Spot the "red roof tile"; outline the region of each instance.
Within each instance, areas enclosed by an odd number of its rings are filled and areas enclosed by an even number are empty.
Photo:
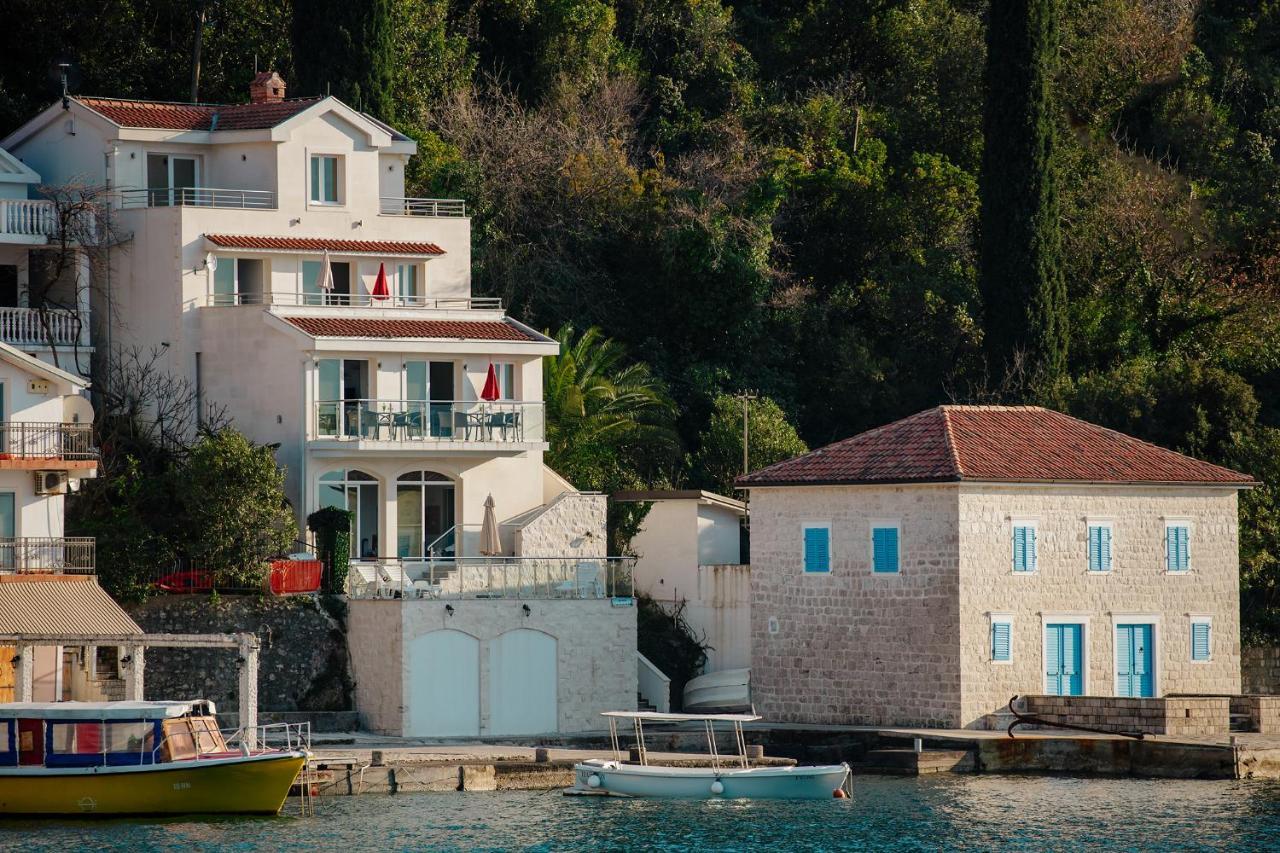
[[[290,99],[277,102],[218,105],[126,100],[106,98],[80,97],[75,100],[113,122],[124,127],[196,131],[264,129],[274,127],[322,99],[317,97]]]
[[[1248,475],[1193,458],[1051,410],[1038,407],[940,406],[738,478],[740,486],[971,481],[992,482],[1179,483],[1249,485],[1255,481]]]
[[[298,251],[356,253],[383,255],[442,255],[446,252],[436,244],[428,242],[377,241],[318,238],[207,234],[206,238],[218,247],[265,251]]]
[[[529,341],[538,340],[515,325],[501,320],[489,321],[421,320],[342,318],[285,317],[281,318],[310,335],[318,337],[393,338],[417,338],[504,341]]]

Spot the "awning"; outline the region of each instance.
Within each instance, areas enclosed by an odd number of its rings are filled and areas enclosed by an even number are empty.
[[[98,584],[92,576],[62,575],[35,576],[11,575],[0,578],[0,635],[74,634],[89,637],[96,635],[115,637],[126,635],[141,635],[145,632]]]
[[[251,251],[319,254],[325,251],[337,254],[352,255],[419,257],[437,257],[445,254],[444,249],[431,242],[374,241],[304,237],[289,237],[242,235],[206,234],[205,239],[215,248]]]

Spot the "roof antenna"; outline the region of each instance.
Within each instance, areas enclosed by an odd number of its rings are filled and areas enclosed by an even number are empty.
[[[60,70],[61,90],[61,96],[62,106],[64,110],[69,110],[70,104],[68,85],[68,73],[69,63],[62,62],[57,64]]]

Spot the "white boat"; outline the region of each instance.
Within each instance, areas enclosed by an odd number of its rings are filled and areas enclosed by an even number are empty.
[[[707,673],[689,680],[683,689],[683,709],[687,712],[752,712],[749,681],[750,671],[747,667]]]
[[[847,796],[851,772],[848,764],[816,766],[751,767],[747,756],[742,724],[762,719],[752,714],[677,714],[649,712],[610,711],[603,714],[609,721],[614,760],[592,759],[576,764],[574,786],[564,791],[570,795],[605,795],[633,797],[700,799],[815,799]],[[704,725],[708,740],[710,765],[682,767],[655,766],[648,764],[643,728],[644,722],[699,722]],[[617,723],[618,719],[631,720],[641,759],[639,764],[625,763],[621,760]],[[729,723],[735,736],[737,755],[723,756],[716,750],[715,723]]]

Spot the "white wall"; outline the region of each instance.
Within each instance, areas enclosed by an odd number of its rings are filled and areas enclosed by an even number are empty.
[[[630,546],[637,556],[634,576],[637,589],[658,601],[677,601],[682,598],[695,598],[697,594],[698,542],[698,509],[696,500],[662,500],[653,502]]]
[[[699,502],[697,508],[697,523],[698,561],[699,565],[727,565],[741,562],[740,542],[741,518],[740,513],[726,507],[714,504],[703,504]]]

